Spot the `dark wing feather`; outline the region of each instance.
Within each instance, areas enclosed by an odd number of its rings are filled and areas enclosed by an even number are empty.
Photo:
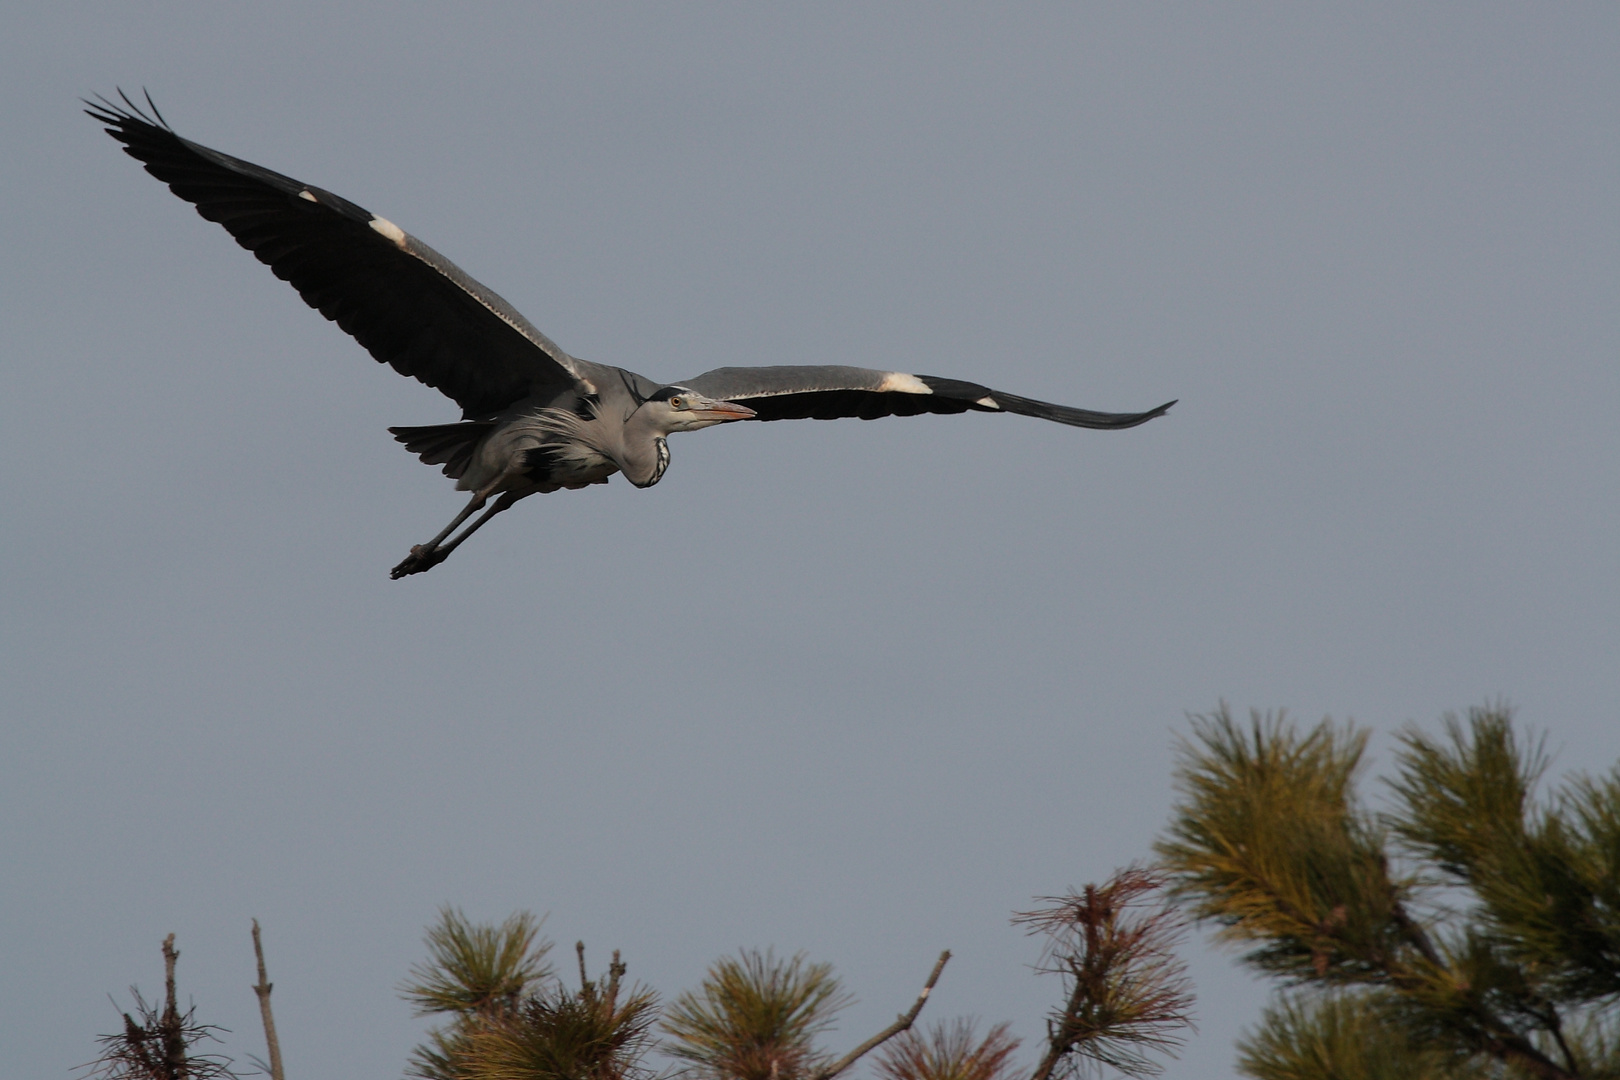
[[[378,360],[443,392],[458,403],[468,419],[487,418],[513,402],[548,388],[562,389],[588,382],[584,365],[560,349],[503,300],[426,245],[346,199],[181,138],[170,129],[153,106],[150,118],[125,97],[124,107],[102,100],[86,110],[152,174],[209,220],[222,224],[240,243],[296,289],[305,301],[350,334]]]
[[[975,411],[1017,413],[1081,427],[1111,430],[1132,427],[1165,414],[1175,401],[1142,413],[1106,413],[1063,406],[1009,394],[966,381],[842,366],[782,366],[716,369],[680,384],[712,398],[742,403],[755,411],[757,420],[861,418]]]

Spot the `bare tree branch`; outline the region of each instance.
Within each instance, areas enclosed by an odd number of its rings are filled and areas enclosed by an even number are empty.
[[[177,1077],[183,1077],[188,1073],[186,1055],[187,1044],[183,1032],[183,1027],[177,1005],[176,968],[179,952],[174,946],[175,934],[171,932],[164,940],[162,948],[165,964],[166,1005],[161,1019],[162,1043],[165,1070]]]
[[[941,953],[917,999],[909,1011],[899,1016],[893,1024],[857,1047],[843,1058],[814,1074],[811,1080],[830,1080],[850,1067],[863,1056],[889,1039],[911,1028],[927,1000],[951,955],[948,949]]]
[[[253,988],[259,1000],[269,1057],[269,1069],[272,1080],[285,1080],[279,1043],[273,1018],[270,998],[273,985],[268,981],[259,924],[256,918],[252,920],[252,936],[257,963],[258,982]]]
[[[179,1012],[175,970],[179,952],[174,945],[173,933],[164,940],[162,949],[165,962],[165,996],[161,1012],[156,1002],[148,1004],[135,987],[130,988],[135,1001],[134,1013],[123,1013],[123,1031],[97,1039],[104,1049],[99,1059],[84,1066],[93,1080],[220,1080],[234,1077],[229,1058],[216,1055],[197,1055],[188,1053],[197,1042],[214,1039],[213,1032],[224,1029],[196,1023],[194,1007],[183,1014]]]

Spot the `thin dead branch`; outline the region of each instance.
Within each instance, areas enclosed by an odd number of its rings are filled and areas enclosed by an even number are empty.
[[[811,1080],[829,1080],[848,1069],[862,1057],[891,1038],[911,1028],[926,1002],[951,955],[950,950],[944,950],[940,955],[918,997],[908,1012],[900,1015],[893,1024],[868,1040],[831,1065],[816,1072]]]
[[[268,980],[262,945],[260,925],[255,917],[252,921],[252,936],[257,964],[258,982],[253,988],[259,1000],[269,1057],[268,1063],[271,1080],[284,1080],[282,1059],[270,1001],[273,985]]]

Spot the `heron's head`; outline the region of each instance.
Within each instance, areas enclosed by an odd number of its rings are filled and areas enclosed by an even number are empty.
[[[642,407],[654,427],[666,434],[700,429],[726,422],[749,419],[756,415],[754,410],[732,402],[710,398],[683,387],[669,386],[661,389],[649,397]]]

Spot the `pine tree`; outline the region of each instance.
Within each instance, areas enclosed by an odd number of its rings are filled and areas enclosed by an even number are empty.
[[[647,989],[621,986],[626,969],[615,951],[606,977],[593,980],[587,976],[583,942],[578,943],[579,990],[567,989],[545,960],[552,944],[539,938],[540,921],[528,912],[516,913],[499,926],[473,923],[457,909],[446,907],[425,937],[430,959],[413,967],[400,992],[423,1015],[449,1015],[448,1025],[429,1031],[429,1041],[413,1052],[408,1075],[423,1080],[634,1080],[650,1073],[639,1064],[652,1045],[650,1030],[657,1016],[656,995]]]
[[[815,1045],[816,1036],[832,1024],[835,1014],[852,1002],[826,963],[807,963],[802,953],[784,961],[768,951],[745,950],[736,958],[723,958],[712,965],[700,988],[677,995],[662,1023],[671,1055],[689,1064],[692,1075],[703,1080],[806,1080],[830,1065],[832,1057]]]
[[[1224,709],[1195,720],[1176,775],[1181,798],[1159,851],[1176,891],[1197,919],[1217,926],[1217,939],[1247,948],[1243,961],[1280,981],[1284,995],[1240,1046],[1240,1069],[1256,1078],[1533,1077],[1548,1080],[1620,1077],[1620,770],[1601,778],[1574,776],[1540,800],[1534,789],[1549,764],[1541,741],[1518,739],[1506,707],[1477,708],[1465,720],[1447,715],[1438,740],[1412,727],[1401,734],[1387,812],[1374,813],[1356,792],[1368,732],[1327,720],[1304,732],[1283,716],[1254,715],[1242,726]]]

